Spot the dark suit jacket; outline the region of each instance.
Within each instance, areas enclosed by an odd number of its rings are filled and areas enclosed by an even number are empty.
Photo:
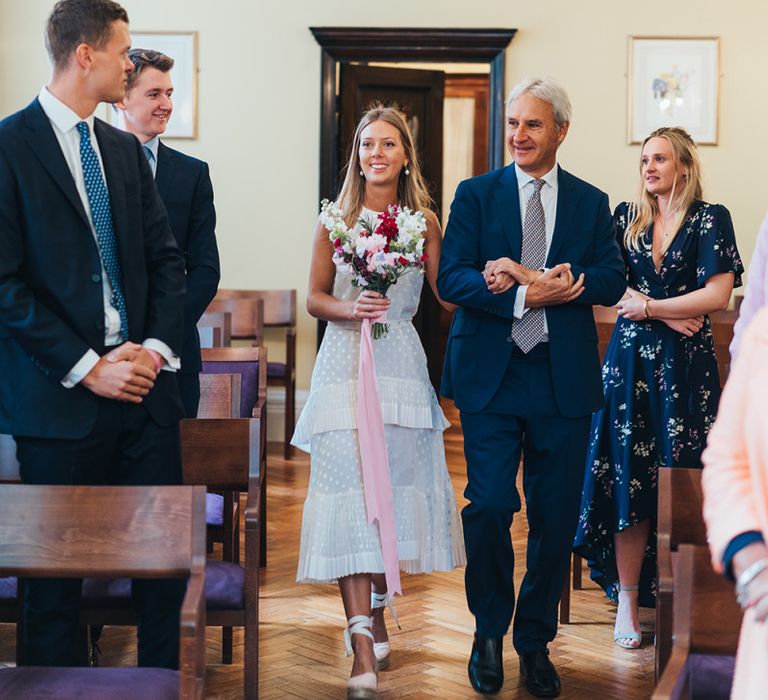
[[[81,385],[66,390],[60,382],[90,347],[98,352],[104,346],[104,313],[100,261],[97,246],[76,187],[52,127],[37,99],[26,108],[0,121],[0,377],[0,433],[49,438],[80,438],[90,431],[97,413],[97,397]],[[137,139],[96,119],[94,128],[104,166],[120,260],[131,341],[139,343],[150,336],[161,340],[178,353],[182,337],[184,280],[183,261],[172,234],[148,164]],[[174,375],[161,371],[154,388],[143,402],[149,414],[159,425],[170,425],[181,417],[182,410]]]
[[[437,284],[441,298],[462,307],[455,312],[447,346],[441,393],[454,399],[459,409],[472,413],[481,411],[496,393],[506,369],[514,344],[507,340],[510,333],[517,285],[499,295],[489,292],[481,273],[487,261],[505,256],[519,262],[522,248],[522,228],[517,180],[514,165],[460,183],[457,189],[444,239]],[[598,409],[603,401],[596,331],[592,311],[592,304],[613,305],[620,299],[626,287],[626,272],[614,234],[607,195],[559,168],[556,222],[546,267],[569,261],[575,278],[585,272],[585,290],[576,302],[546,307],[551,369],[557,408],[564,417],[586,416]]]
[[[213,199],[213,190],[209,174],[208,165],[204,162],[168,147],[161,142],[158,149],[156,183],[161,197],[165,205],[173,234],[180,249],[185,258],[186,270],[186,294],[184,304],[184,336],[181,353],[181,373],[197,373],[201,371],[201,362],[199,340],[196,324],[216,293],[220,277],[219,258],[215,235],[216,216]]]

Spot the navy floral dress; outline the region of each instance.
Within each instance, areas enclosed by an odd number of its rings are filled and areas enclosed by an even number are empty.
[[[708,432],[715,419],[720,393],[720,386],[709,317],[700,331],[690,339],[657,320],[638,321],[618,318],[602,368],[605,407],[593,415],[579,522],[573,550],[588,560],[592,577],[615,602],[619,593],[613,534],[650,518],[653,524],[641,571],[639,605],[655,607],[656,575],[656,555],[657,479],[659,466],[699,467]],[[629,286],[657,300],[679,296],[703,287],[713,274],[735,272],[735,286],[740,286],[743,267],[736,245],[730,214],[723,205],[695,202],[657,271],[651,254],[652,226],[643,237],[640,252],[625,249],[623,236],[631,217],[628,203],[619,204],[613,216],[627,269]]]

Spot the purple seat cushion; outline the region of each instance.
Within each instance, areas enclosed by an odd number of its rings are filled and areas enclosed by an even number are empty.
[[[103,700],[107,698],[111,700],[171,700],[179,697],[179,675],[177,671],[155,668],[68,668],[21,667],[0,669],[0,697],[54,700]]]
[[[245,583],[245,569],[241,566],[231,562],[208,560],[206,564],[205,579],[205,593],[207,610],[240,610],[244,609]]]
[[[240,610],[244,608],[245,581],[245,571],[243,567],[235,563],[213,560],[208,560],[206,564],[205,579],[205,593],[207,610]],[[108,580],[87,578],[83,581],[83,597],[87,602],[88,606],[97,608],[112,607],[126,608],[131,606],[131,580],[126,578]]]
[[[82,598],[87,601],[88,607],[103,608],[112,608],[116,607],[125,608],[131,607],[131,580],[127,578],[110,579],[90,578],[84,578],[82,592]]]
[[[14,577],[8,577],[6,578],[0,578],[0,601],[4,602],[9,601],[15,601],[17,596],[17,579]]]
[[[692,700],[728,700],[730,697],[735,665],[735,656],[729,656],[698,654],[692,654],[688,660],[688,674],[690,686],[690,693],[688,697]]]
[[[219,494],[214,494],[208,493],[206,496],[206,524],[210,526],[215,526],[219,527],[223,526],[224,517],[224,497]]]
[[[287,375],[287,363],[272,362],[268,362],[267,369],[267,377],[270,378],[281,379],[285,379]]]
[[[203,372],[210,374],[241,374],[241,395],[240,418],[251,418],[253,408],[258,400],[259,388],[258,384],[259,362],[220,362],[203,362]]]

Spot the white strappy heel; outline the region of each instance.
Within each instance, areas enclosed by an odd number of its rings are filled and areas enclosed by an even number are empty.
[[[375,700],[377,689],[377,674],[373,672],[367,672],[350,678],[347,684],[347,700]],[[373,641],[373,635],[371,629],[372,622],[370,617],[363,615],[356,615],[349,619],[347,627],[344,631],[344,636],[347,656],[352,655],[353,651],[351,640],[352,634],[360,634],[368,637]]]
[[[641,646],[642,636],[641,632],[628,631],[626,632],[614,632],[614,642],[621,648],[629,650],[638,650]],[[619,591],[639,591],[639,585],[623,585],[619,584]]]
[[[377,667],[379,671],[384,670],[389,667],[390,657],[390,641],[380,642],[374,642],[374,651],[377,661]],[[399,629],[401,629],[398,617],[387,593],[378,593],[371,591],[371,610],[388,607]]]

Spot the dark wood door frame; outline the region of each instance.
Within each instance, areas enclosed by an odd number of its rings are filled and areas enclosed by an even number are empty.
[[[504,140],[503,119],[505,52],[517,29],[469,29],[310,27],[311,31],[322,49],[321,84],[320,185],[318,199],[334,196],[339,168],[337,145],[337,115],[336,92],[338,64],[342,62],[398,61],[489,63],[490,67],[489,151],[488,162],[490,170],[503,166]]]

